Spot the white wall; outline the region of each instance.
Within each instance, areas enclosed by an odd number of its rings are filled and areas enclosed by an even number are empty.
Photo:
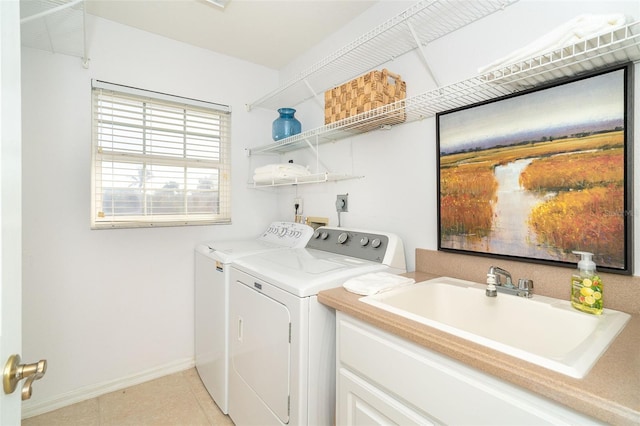
[[[415,248],[437,249],[437,193],[435,117],[395,127],[388,131],[380,130],[319,147],[320,158],[332,171],[351,173],[365,178],[320,185],[309,185],[282,189],[278,196],[281,215],[289,214],[295,194],[303,199],[304,215],[330,217],[330,225],[337,225],[337,216],[334,205],[336,194],[349,193],[349,211],[341,215],[342,226],[395,232],[403,239],[409,271],[415,267]],[[440,39],[425,48],[430,67],[441,85],[452,84],[477,75],[477,69],[532,41],[561,24],[583,13],[624,13],[634,19],[640,19],[640,3],[636,0],[614,1],[571,1],[521,0],[516,4]],[[408,97],[439,87],[429,76],[417,52],[411,52],[382,66],[402,75],[407,84]],[[328,45],[341,46],[354,39],[353,28],[361,28],[359,19],[367,18],[375,25],[381,22],[381,16],[391,16],[380,12],[377,5],[350,25],[305,54],[304,59],[317,60],[326,55]],[[309,101],[303,105],[297,106],[304,130],[322,126],[323,103]],[[283,160],[293,159],[302,164],[310,164],[315,168],[315,161],[308,151],[297,151],[283,156]],[[640,226],[635,226],[635,275],[640,274]],[[635,105],[640,105],[639,70],[636,66]],[[635,107],[635,136],[640,135],[640,107]],[[640,149],[635,149],[635,165],[640,164]],[[302,69],[309,65],[299,61],[291,65]],[[640,182],[640,172],[636,166],[634,182]],[[380,6],[388,9],[391,5],[384,3]],[[634,218],[639,221],[637,208]]]
[[[33,398],[24,405],[25,412],[76,397],[85,390],[141,374],[160,374],[168,369],[186,368],[194,363],[193,250],[198,241],[251,237],[259,234],[272,220],[279,220],[275,196],[247,188],[248,162],[243,149],[251,144],[257,128],[269,135],[273,113],[247,112],[243,106],[261,95],[264,87],[275,87],[278,76],[275,71],[163,38],[101,19],[89,19],[90,67],[84,70],[78,58],[25,48],[22,54],[23,132],[23,186],[24,329],[23,360],[48,359],[49,369],[45,378],[36,384]],[[146,229],[90,230],[91,81],[95,79],[231,105],[233,110],[232,127],[232,225]]]

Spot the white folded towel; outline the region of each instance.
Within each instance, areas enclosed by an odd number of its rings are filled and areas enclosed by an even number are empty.
[[[307,166],[303,166],[298,164],[290,163],[278,163],[276,164],[270,164],[256,168],[254,172],[255,174],[272,173],[284,172],[295,173],[309,173]]]
[[[307,166],[290,163],[285,163],[281,164],[270,164],[265,166],[259,167],[255,169],[253,178],[254,182],[264,182],[279,179],[306,176],[310,175],[310,173]]]
[[[414,279],[385,272],[375,272],[348,279],[343,285],[344,288],[350,292],[367,296],[396,288],[400,286],[416,283]]]
[[[481,74],[501,67],[534,57],[547,52],[577,43],[597,34],[613,30],[624,25],[626,21],[624,14],[605,14],[599,15],[587,14],[583,14],[565,23],[529,44],[477,70]]]

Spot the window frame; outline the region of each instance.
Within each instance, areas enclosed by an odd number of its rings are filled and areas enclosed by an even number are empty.
[[[231,222],[231,131],[231,106],[171,95],[92,79],[91,97],[92,101],[91,172],[91,229],[102,229],[227,224]],[[138,211],[132,214],[117,212],[117,192],[121,195],[133,194]],[[164,180],[177,175],[179,182],[167,181],[162,188],[152,186],[150,170],[165,170]],[[115,104],[124,101],[137,121],[128,117],[116,119]],[[139,167],[137,184],[138,188],[126,188],[124,180],[134,167]],[[123,142],[113,134],[126,131],[134,135]],[[109,164],[115,172],[109,174],[102,173]],[[171,115],[168,119],[161,116],[168,109]],[[181,211],[161,212],[160,206],[169,211],[173,208]],[[196,136],[193,120],[199,120]],[[131,201],[130,197],[120,202],[126,206]],[[104,202],[110,198],[112,204],[105,208]],[[180,109],[184,114],[181,122],[174,119],[180,117]],[[162,197],[172,197],[168,202]],[[198,177],[197,189],[193,188]],[[210,183],[209,188],[201,182]]]

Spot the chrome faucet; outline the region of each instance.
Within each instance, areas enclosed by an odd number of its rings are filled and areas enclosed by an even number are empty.
[[[496,266],[491,266],[487,274],[487,283],[486,296],[491,297],[496,297],[498,292],[505,293],[530,298],[533,294],[533,281],[528,279],[519,279],[517,288],[513,283],[511,274],[506,270]],[[499,276],[505,276],[506,281],[503,285]]]
[[[504,269],[496,266],[492,266],[489,268],[488,275],[493,274],[495,277],[495,284],[499,286],[503,285],[500,279],[500,274],[506,278],[506,282],[504,286],[509,288],[513,288],[514,286],[512,282],[512,277],[510,273]]]

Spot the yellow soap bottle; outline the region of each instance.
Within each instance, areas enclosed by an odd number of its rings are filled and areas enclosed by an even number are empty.
[[[571,303],[573,307],[584,312],[598,315],[602,313],[603,307],[603,286],[602,279],[597,275],[595,262],[592,259],[593,253],[578,251],[573,251],[573,253],[581,256],[581,260],[578,263],[578,270],[572,275],[571,282]]]

